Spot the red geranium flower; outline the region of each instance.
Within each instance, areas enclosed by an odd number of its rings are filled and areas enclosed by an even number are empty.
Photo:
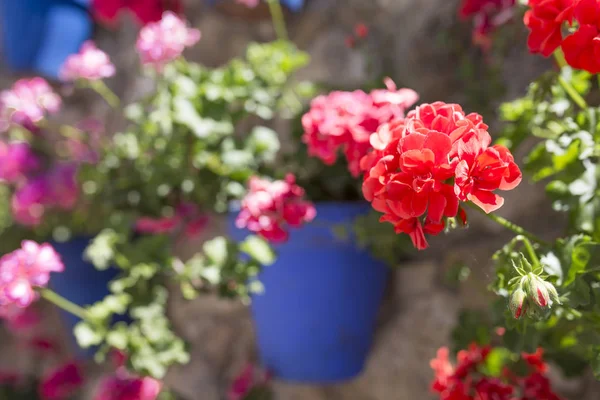
[[[383,213],[381,220],[393,223],[396,232],[409,234],[416,248],[425,249],[428,245],[424,234],[437,235],[445,228],[445,217],[455,217],[459,211],[459,201],[471,200],[487,211],[491,202],[497,209],[501,204],[492,192],[496,189],[512,189],[520,182],[521,174],[508,150],[500,146],[489,147],[491,139],[486,130],[487,126],[478,114],[465,114],[458,104],[437,103],[421,105],[407,115],[406,119],[397,119],[380,127],[369,139],[374,150],[361,159],[360,166],[364,172],[363,191],[365,199],[371,202],[374,209]],[[465,225],[467,217],[463,209],[458,216]],[[456,185],[450,181],[456,177]]]
[[[492,192],[497,189],[504,190],[512,190],[519,184],[522,178],[521,172],[516,164],[512,155],[506,147],[499,145],[488,147],[491,142],[491,138],[488,132],[484,130],[475,130],[470,132],[468,139],[462,138],[457,147],[460,161],[456,167],[454,191],[460,201],[471,201],[488,213],[496,210],[503,205],[505,199]]]
[[[573,18],[573,6],[575,2],[572,0],[530,0],[528,5],[532,8],[526,12],[524,18],[525,25],[529,28],[530,32],[528,40],[528,47],[532,53],[540,53],[547,57],[553,53],[562,43],[562,36],[561,31],[563,23],[567,22],[571,23]]]

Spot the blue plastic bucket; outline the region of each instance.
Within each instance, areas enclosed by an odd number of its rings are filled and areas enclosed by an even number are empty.
[[[17,71],[32,71],[51,78],[57,78],[61,66],[70,54],[77,53],[82,43],[90,38],[93,26],[88,9],[91,0],[0,0],[0,22],[3,56],[8,66]]]
[[[50,282],[51,289],[76,304],[85,307],[103,299],[106,295],[110,294],[108,287],[109,282],[117,276],[119,270],[115,268],[99,271],[90,263],[84,260],[83,256],[86,248],[90,242],[90,237],[76,237],[67,242],[51,242],[55,249],[60,255],[65,267],[64,272],[52,274]],[[71,333],[80,319],[72,314],[62,311],[63,319]],[[92,358],[96,348],[80,349],[77,345],[79,357]],[[119,316],[115,320],[128,322],[130,320],[128,316]],[[76,343],[74,336],[72,341]]]
[[[341,381],[353,378],[362,371],[371,346],[376,319],[388,276],[388,268],[382,263],[372,258],[366,250],[359,249],[350,239],[345,241],[335,237],[331,228],[338,224],[345,224],[349,227],[357,216],[365,214],[369,209],[369,205],[361,203],[321,203],[316,205],[317,215],[315,221],[291,232],[290,239],[287,243],[277,246],[278,258],[275,264],[265,268],[258,277],[264,286],[264,292],[253,296],[251,308],[255,324],[260,354],[265,367],[269,369],[279,378],[287,381],[321,383]],[[235,229],[235,215],[231,217],[230,225],[233,239],[241,240],[249,233]]]

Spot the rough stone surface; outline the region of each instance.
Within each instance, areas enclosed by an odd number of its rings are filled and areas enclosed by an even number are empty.
[[[447,344],[457,311],[463,306],[485,307],[490,294],[483,290],[492,273],[489,260],[493,252],[509,238],[509,234],[476,213],[470,212],[470,229],[432,240],[430,250],[396,271],[390,283],[390,292],[383,305],[371,355],[363,373],[352,382],[323,386],[299,385],[276,381],[274,386],[278,400],[357,400],[430,399],[429,384],[431,376],[428,364],[438,347]],[[455,64],[450,50],[439,44],[440,35],[456,23],[457,0],[309,0],[306,11],[299,15],[288,15],[291,37],[313,57],[310,66],[298,74],[298,79],[308,79],[338,87],[353,89],[383,73],[388,74],[400,84],[416,89],[424,101],[465,99],[462,84],[457,80]],[[191,400],[217,400],[222,398],[230,381],[246,362],[257,358],[251,317],[247,308],[241,304],[209,297],[186,303],[174,293],[169,310],[175,328],[190,344],[192,360],[189,365],[173,368],[165,381]],[[191,59],[210,65],[219,65],[232,57],[242,55],[248,41],[273,39],[273,31],[268,20],[259,12],[250,19],[221,10],[210,9],[199,1],[187,0],[188,19],[202,30],[203,37],[198,46],[187,53]],[[148,82],[136,76],[137,54],[132,50],[137,31],[129,25],[116,33],[99,29],[97,40],[100,47],[108,51],[118,67],[118,75],[109,84],[126,102],[148,90]],[[560,232],[560,225],[550,211],[541,218],[539,210],[550,210],[539,188],[524,182],[517,190],[507,194],[501,214],[551,239]],[[541,58],[528,56],[523,44],[512,48],[503,66],[503,78],[507,99],[523,94],[528,82],[547,67]],[[102,101],[86,94],[70,97],[67,120],[75,120],[84,115],[93,115],[117,127],[120,122]],[[33,361],[0,331],[0,369],[15,366],[28,370]],[[560,385],[572,399],[597,400],[598,387],[587,380],[567,381],[557,376]],[[442,275],[455,262],[464,262],[472,267],[472,277],[456,291],[444,287]],[[360,20],[372,28],[364,49],[350,49],[343,45],[345,37]],[[53,335],[64,336],[57,314],[49,310],[46,319]],[[16,76],[2,72],[0,76],[0,85],[5,88]],[[223,231],[223,220],[210,228],[211,234]],[[192,245],[180,250],[189,255],[196,248]],[[378,62],[367,64],[366,56]],[[103,371],[97,370],[91,376],[100,376]]]

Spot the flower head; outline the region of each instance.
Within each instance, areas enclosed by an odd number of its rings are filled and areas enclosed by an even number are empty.
[[[127,11],[131,13],[136,17],[137,21],[143,25],[153,22],[159,21],[165,11],[171,11],[178,14],[182,12],[182,5],[181,0],[92,0],[91,9],[96,18],[108,24],[114,25],[122,11]]]
[[[299,227],[304,223],[312,221],[317,214],[313,204],[303,199],[304,190],[295,183],[295,177],[289,173],[285,180],[270,181],[256,177],[249,178],[249,192],[242,201],[240,212],[236,220],[236,226],[241,229],[247,229],[260,235],[271,242],[285,242],[289,235],[285,228],[286,224],[293,227]]]
[[[553,391],[545,374],[548,368],[542,358],[543,354],[540,350],[533,354],[522,353],[521,358],[529,368],[525,369],[525,374],[521,376],[508,372],[503,374],[501,378],[486,375],[486,368],[481,368],[492,350],[489,346],[481,347],[473,343],[468,350],[462,350],[458,352],[456,365],[452,365],[448,358],[448,348],[439,349],[436,357],[430,364],[435,376],[431,387],[433,392],[439,395],[440,400],[545,400],[561,400]],[[504,365],[505,371],[510,371],[509,366]]]
[[[268,372],[259,370],[252,364],[247,364],[239,375],[235,378],[230,387],[227,394],[227,400],[244,400],[251,392],[255,388],[267,385],[270,380],[270,375]]]
[[[527,295],[523,289],[519,287],[512,294],[510,298],[509,307],[514,318],[518,319],[526,313],[527,307]]]
[[[462,4],[459,10],[459,16],[464,19],[472,18],[474,23],[473,34],[473,43],[479,45],[485,50],[489,50],[492,43],[491,36],[497,28],[511,20],[515,11],[516,4],[516,0],[463,0]]]
[[[45,287],[48,283],[51,272],[63,272],[64,266],[59,256],[50,244],[39,244],[33,241],[25,240],[20,248],[0,258],[0,306],[5,306],[13,304],[23,308],[28,306],[37,298],[37,294],[33,290],[34,287]]]
[[[14,142],[10,143],[0,142],[0,180],[10,183],[14,183],[26,177],[27,174],[37,169],[40,163],[37,157],[27,142]]]
[[[86,41],[81,47],[79,53],[71,55],[67,58],[61,69],[60,74],[61,79],[67,81],[73,81],[78,79],[91,80],[98,80],[110,77],[115,74],[115,67],[111,62],[107,54],[101,50],[97,48],[95,44],[91,41]]]
[[[386,89],[377,89],[368,94],[359,90],[352,92],[335,91],[326,96],[319,96],[312,100],[310,110],[302,118],[302,124],[304,129],[303,142],[307,144],[310,155],[320,158],[325,164],[330,165],[336,161],[339,152],[343,152],[348,162],[348,167],[353,176],[358,176],[360,172],[360,160],[372,149],[369,140],[372,133],[377,131],[379,127],[395,118],[403,118],[405,112],[418,98],[417,93],[409,89],[397,89],[392,79],[386,79]]]
[[[140,31],[136,45],[137,50],[140,55],[142,64],[147,65],[151,65],[158,70],[161,70],[164,65],[172,61],[181,55],[185,48],[193,45],[198,42],[201,36],[200,31],[196,29],[189,28],[185,21],[172,12],[165,12],[160,21],[147,24]]]
[[[74,362],[70,362],[51,371],[43,378],[39,388],[40,397],[45,400],[65,400],[71,398],[81,387],[84,383],[84,378],[83,373],[79,365]]]
[[[98,390],[93,399],[96,400],[155,400],[158,396],[161,390],[162,386],[161,382],[150,377],[135,377],[122,373],[118,373],[114,375],[104,378],[101,382]]]
[[[22,79],[15,82],[11,89],[0,92],[0,132],[7,130],[11,124],[19,125],[30,130],[35,130],[39,122],[45,117],[46,113],[54,113],[58,112],[61,106],[61,99],[44,79],[37,77],[30,79]]]
[[[495,146],[489,148],[487,128],[479,114],[465,114],[459,105],[438,102],[431,104],[424,104],[409,113],[405,119],[399,118],[381,126],[378,131],[372,134],[369,141],[373,150],[361,159],[360,168],[364,171],[363,192],[365,199],[371,202],[374,209],[383,213],[381,220],[392,223],[397,233],[408,233],[417,249],[425,249],[428,245],[425,234],[438,235],[445,227],[445,218],[458,216],[461,220],[467,222],[463,211],[459,212],[459,201],[471,200],[487,211],[490,195],[495,201],[494,206],[501,205],[492,191],[496,189],[512,189],[519,183],[521,175],[508,150]]]

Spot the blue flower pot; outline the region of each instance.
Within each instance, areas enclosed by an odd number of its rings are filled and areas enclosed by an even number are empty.
[[[51,78],[57,78],[61,66],[70,54],[77,53],[82,43],[91,37],[93,25],[88,10],[91,0],[0,0],[0,22],[3,56],[8,66],[17,71],[32,71]]]
[[[350,240],[345,241],[335,237],[332,230],[335,225],[342,224],[351,225],[356,217],[368,212],[370,205],[361,203],[322,203],[316,205],[317,216],[314,222],[292,231],[288,242],[277,246],[278,258],[275,264],[265,268],[258,278],[264,286],[264,293],[253,295],[251,308],[255,324],[259,349],[263,363],[279,378],[287,381],[321,383],[350,380],[361,372],[369,352],[379,307],[382,300],[388,276],[388,268],[382,263],[373,259],[367,251],[360,249]],[[249,232],[237,230],[234,224],[235,214],[229,223],[234,240],[242,240]]]
[[[83,254],[91,239],[87,237],[76,237],[67,242],[51,242],[55,249],[60,255],[65,267],[64,272],[52,274],[50,281],[50,288],[62,296],[76,304],[85,307],[103,299],[106,295],[110,294],[108,287],[109,282],[117,276],[119,270],[113,267],[100,272],[90,263],[83,260]],[[62,311],[64,321],[71,332],[80,319],[72,314]],[[95,352],[95,348],[82,349],[77,346],[79,356],[85,358],[92,358]],[[122,321],[129,322],[130,318],[126,315],[117,317],[113,322]],[[73,343],[77,344],[74,336]]]

